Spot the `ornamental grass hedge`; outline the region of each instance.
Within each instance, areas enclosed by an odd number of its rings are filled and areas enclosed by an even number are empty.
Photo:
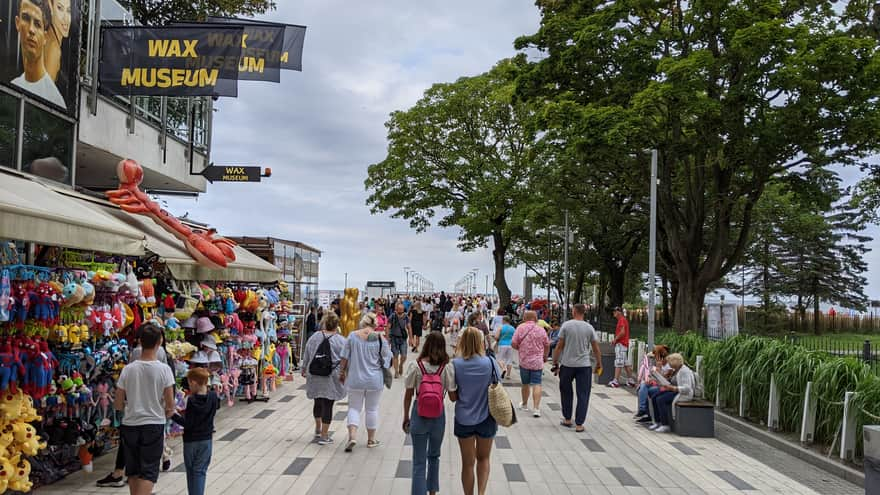
[[[771,375],[775,374],[780,396],[780,431],[800,434],[804,397],[807,382],[812,381],[817,400],[815,443],[831,446],[838,434],[843,415],[844,394],[848,391],[856,392],[853,404],[855,409],[858,442],[856,456],[862,457],[861,431],[864,424],[880,424],[880,378],[864,363],[855,357],[837,357],[821,351],[812,351],[795,344],[772,338],[742,334],[722,341],[712,342],[697,334],[667,332],[657,336],[657,343],[669,346],[671,352],[680,352],[691,367],[695,366],[697,356],[703,355],[703,378],[706,400],[714,401],[719,394],[726,407],[739,410],[740,386],[744,385],[747,419],[764,424],[767,418]]]

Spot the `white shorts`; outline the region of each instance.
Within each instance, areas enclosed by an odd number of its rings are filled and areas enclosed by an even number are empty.
[[[628,355],[628,347],[624,346],[621,344],[615,344],[614,348],[615,354],[615,359],[614,364],[615,368],[621,368],[625,367]]]
[[[498,352],[496,358],[497,360],[502,361],[507,365],[512,364],[514,357],[514,349],[510,346],[498,346]]]

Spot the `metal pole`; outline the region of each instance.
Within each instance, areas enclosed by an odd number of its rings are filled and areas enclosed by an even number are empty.
[[[348,275],[346,271],[345,274],[345,280],[344,285],[345,285],[344,289],[347,288],[348,284]]]
[[[550,306],[551,288],[551,257],[552,243],[552,239],[551,235],[548,229],[547,234],[548,232],[547,271],[546,281],[547,295],[547,305]]]
[[[565,296],[564,309],[565,313],[563,318],[563,322],[568,320],[569,316],[569,240],[570,236],[569,225],[569,213],[566,209],[564,218],[565,226],[564,253],[564,298]]]
[[[648,349],[653,349],[655,334],[655,320],[656,264],[656,233],[657,211],[657,187],[658,149],[651,149],[651,156],[650,208],[649,235],[649,280],[648,309],[648,332],[647,343]]]

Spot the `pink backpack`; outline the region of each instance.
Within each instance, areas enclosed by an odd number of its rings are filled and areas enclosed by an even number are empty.
[[[444,390],[442,380],[442,375],[445,365],[440,366],[437,372],[433,374],[428,374],[421,361],[421,360],[416,361],[423,375],[418,389],[417,412],[419,416],[426,418],[439,418],[443,412],[444,403],[443,394]]]

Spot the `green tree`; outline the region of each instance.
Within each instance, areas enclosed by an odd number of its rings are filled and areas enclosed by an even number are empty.
[[[226,17],[240,15],[251,16],[265,13],[276,8],[275,0],[121,0],[122,4],[130,9],[135,19],[143,25],[154,26],[162,26],[174,21],[195,20],[203,20],[209,16],[222,16]]]
[[[632,153],[651,148],[659,149],[659,230],[663,239],[659,250],[676,286],[674,325],[680,330],[699,328],[704,295],[740,262],[748,243],[754,208],[769,181],[789,179],[833,164],[857,164],[880,147],[880,120],[876,116],[876,100],[880,87],[880,74],[876,40],[855,26],[867,23],[868,3],[851,2],[842,10],[825,1],[763,0],[752,1],[668,2],[574,0],[570,1],[541,1],[542,23],[538,33],[516,41],[518,46],[539,49],[544,55],[521,84],[521,93],[541,99],[564,99],[582,106],[585,117],[624,118],[627,124],[598,131],[613,137],[623,128]]]
[[[812,306],[814,312],[813,331],[819,333],[819,306],[822,301],[848,308],[864,310],[868,301],[864,291],[866,280],[862,274],[868,269],[864,258],[870,238],[864,234],[866,223],[860,208],[854,208],[839,187],[837,176],[829,176],[806,192],[797,193],[780,184],[770,185],[755,208],[751,243],[743,259],[746,275],[745,292],[761,297],[761,313],[768,315],[775,310],[781,297],[794,297],[796,310],[802,322],[806,320],[807,307]]]
[[[502,306],[508,305],[511,295],[504,273],[509,260],[508,253],[511,241],[511,221],[533,198],[529,191],[528,179],[538,173],[539,163],[533,149],[536,137],[531,106],[513,99],[515,79],[524,62],[520,60],[503,60],[489,72],[473,77],[464,77],[453,83],[434,84],[411,109],[393,112],[388,123],[388,154],[384,160],[369,167],[365,187],[370,193],[367,202],[373,213],[392,211],[392,216],[409,220],[412,228],[422,232],[430,227],[435,217],[440,217],[436,224],[442,227],[459,227],[460,248],[470,250],[487,246],[490,239],[495,269],[495,284]]]

